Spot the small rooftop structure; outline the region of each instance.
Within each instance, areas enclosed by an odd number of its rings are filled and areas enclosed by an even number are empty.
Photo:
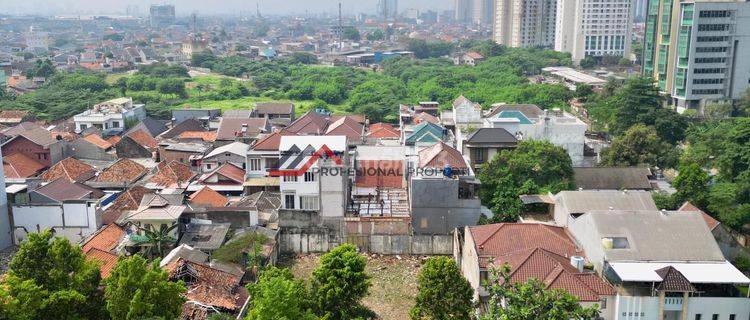
[[[206,251],[212,251],[218,249],[224,242],[230,227],[230,223],[208,224],[196,224],[192,223],[187,225],[179,243],[181,245],[187,245],[193,248]]]

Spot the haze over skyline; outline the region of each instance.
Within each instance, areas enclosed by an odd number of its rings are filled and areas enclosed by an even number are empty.
[[[255,13],[257,1],[249,0],[221,0],[215,1],[193,0],[168,1],[136,0],[126,1],[110,0],[0,0],[0,8],[4,8],[4,12],[10,14],[31,14],[46,15],[69,14],[125,14],[127,6],[137,6],[140,15],[147,15],[149,6],[153,4],[167,3],[176,5],[177,16],[186,16],[195,12],[201,14],[223,14],[234,15]],[[261,13],[269,15],[300,14],[307,12],[311,14],[328,13],[337,12],[337,4],[341,1],[343,10],[346,14],[363,13],[375,13],[377,0],[260,0]],[[422,10],[446,10],[452,7],[452,0],[400,0],[399,5],[399,12],[411,8]]]

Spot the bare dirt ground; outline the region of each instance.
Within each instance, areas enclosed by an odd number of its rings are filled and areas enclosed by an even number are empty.
[[[417,280],[422,258],[417,256],[394,256],[368,255],[366,270],[371,277],[372,284],[369,295],[363,301],[364,305],[374,311],[383,320],[399,319],[408,319],[409,310],[414,304],[414,300],[418,291]],[[309,255],[285,256],[280,259],[280,266],[290,268],[295,277],[309,281],[313,271],[317,266],[320,255],[313,254]]]

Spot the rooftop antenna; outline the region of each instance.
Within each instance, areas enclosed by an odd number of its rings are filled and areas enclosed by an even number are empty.
[[[193,24],[193,28],[194,38],[197,34],[197,17],[196,13],[193,13],[192,16]]]
[[[256,14],[258,19],[262,18],[260,10],[260,5],[259,7],[260,1],[257,1],[256,4]]]

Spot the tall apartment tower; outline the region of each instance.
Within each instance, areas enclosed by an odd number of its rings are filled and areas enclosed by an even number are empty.
[[[377,11],[379,16],[385,20],[391,19],[395,18],[398,14],[398,0],[379,0],[377,4]]]
[[[587,56],[598,57],[611,55],[616,56],[628,57],[630,53],[633,19],[632,0],[558,0],[556,13],[555,50],[558,51],[571,53],[573,61],[577,63]]]
[[[176,20],[175,9],[175,5],[169,5],[166,4],[162,5],[151,5],[149,13],[150,23],[152,27],[163,27],[168,26],[174,24]]]
[[[473,7],[475,0],[454,0],[455,12],[455,18],[454,16],[456,22],[464,23],[468,23],[472,22],[473,18],[474,11]]]
[[[556,0],[496,0],[494,9],[493,40],[499,44],[505,45],[511,47],[554,47],[557,5]]]
[[[470,0],[473,2],[472,7],[472,16],[471,20],[474,24],[481,25],[493,25],[494,6],[495,0]]]
[[[643,62],[645,75],[654,76],[660,90],[671,97],[670,103],[680,110],[691,109],[700,109],[708,103],[740,98],[750,84],[750,60],[748,56],[750,52],[750,2],[745,1],[689,0],[678,1],[670,0],[650,0],[647,12]]]

